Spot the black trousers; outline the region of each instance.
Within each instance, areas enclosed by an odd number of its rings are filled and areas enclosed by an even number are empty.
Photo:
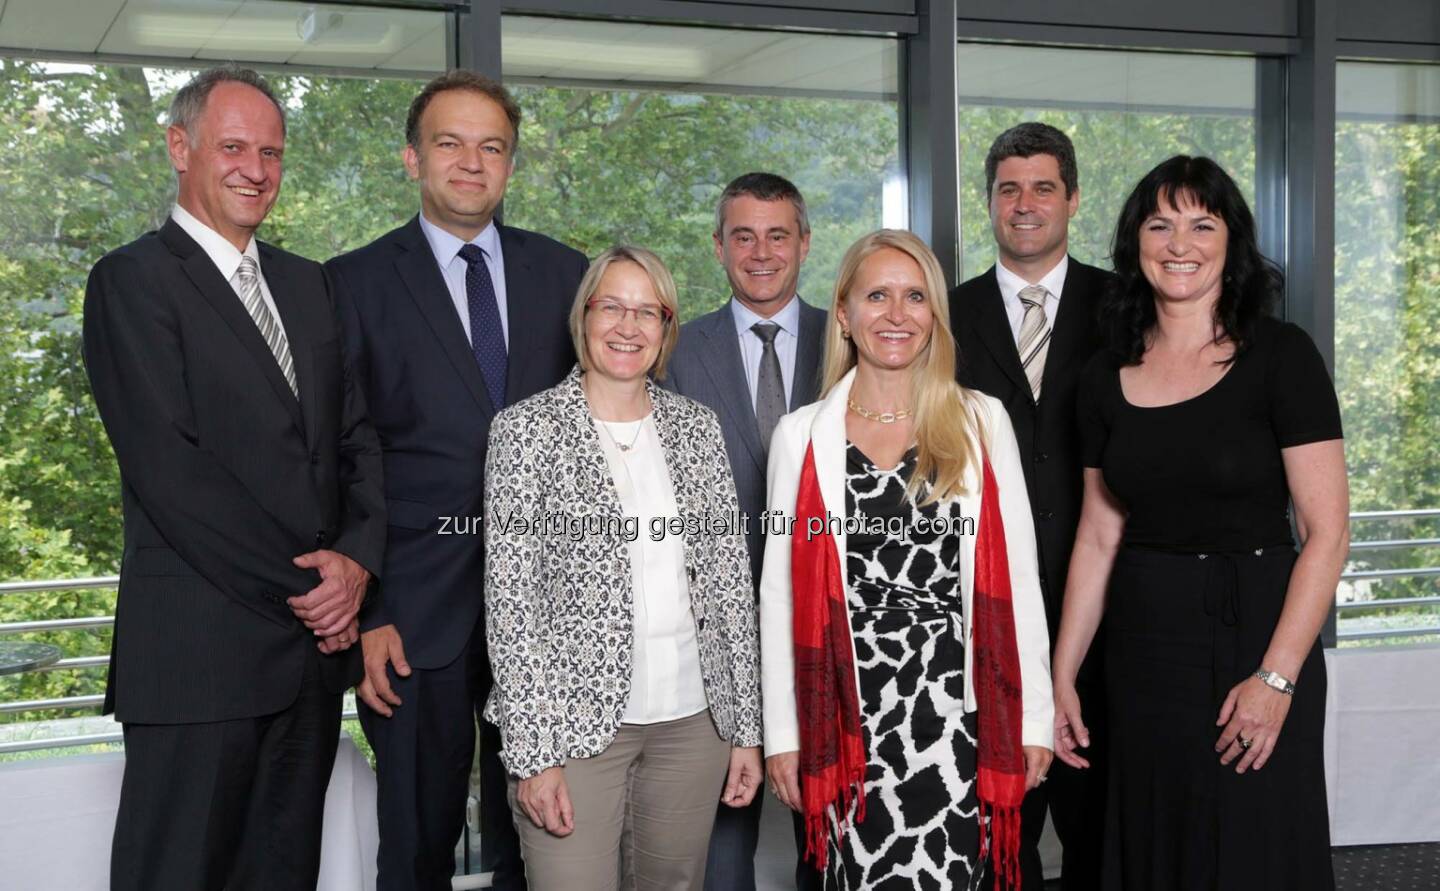
[[[111,891],[185,891],[314,890],[318,879],[324,803],[338,743],[342,695],[327,691],[319,678],[317,653],[308,658],[298,697],[289,708],[268,716],[207,723],[167,725],[124,724],[126,759],[111,859]]]
[[[449,665],[436,669],[413,668],[408,679],[389,672],[390,683],[402,702],[388,719],[359,703],[359,718],[376,758],[380,839],[376,891],[448,891],[455,868],[455,849],[463,830],[470,773],[476,746],[476,720],[480,722],[480,800],[481,870],[494,871],[494,888],[509,891],[526,888],[519,846],[507,801],[504,769],[499,760],[500,737],[498,729],[478,717],[491,683],[482,632],[477,628],[463,652]]]

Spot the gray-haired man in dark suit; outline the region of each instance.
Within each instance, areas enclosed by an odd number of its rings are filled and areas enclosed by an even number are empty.
[[[806,305],[795,288],[809,248],[810,230],[804,199],[792,182],[773,174],[752,171],[733,180],[721,194],[713,238],[717,260],[724,266],[733,296],[724,307],[684,324],[668,375],[669,387],[714,409],[719,416],[741,508],[748,520],[746,537],[754,582],[758,589],[762,566],[767,454],[771,434],[781,415],[817,399],[826,311]],[[758,796],[750,806],[737,810],[720,806],[711,840],[705,885],[706,891],[754,891],[754,860],[764,796]],[[807,865],[797,862],[797,888],[818,887],[818,875]]]

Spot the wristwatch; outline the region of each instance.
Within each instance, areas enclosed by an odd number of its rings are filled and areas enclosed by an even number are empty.
[[[1276,673],[1260,667],[1253,675],[1270,687],[1286,695],[1293,696],[1295,689],[1294,683],[1288,679]]]

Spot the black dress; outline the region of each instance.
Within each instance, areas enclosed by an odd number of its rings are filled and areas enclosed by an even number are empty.
[[[1116,891],[1232,891],[1327,891],[1333,889],[1323,757],[1325,671],[1318,639],[1308,655],[1275,750],[1265,768],[1239,775],[1214,752],[1219,710],[1230,689],[1256,671],[1276,627],[1296,554],[1288,514],[1289,494],[1281,454],[1283,448],[1341,438],[1339,410],[1332,383],[1314,344],[1299,327],[1267,318],[1261,321],[1253,344],[1211,389],[1187,401],[1145,409],[1124,400],[1115,363],[1099,355],[1085,369],[1077,404],[1086,466],[1102,468],[1106,484],[1128,511],[1123,542],[1112,571],[1105,615],[1106,673],[1112,738],[1105,840],[1104,887]]]
[[[857,823],[852,814],[841,836],[831,824],[825,886],[830,891],[957,891],[977,887],[980,878],[975,715],[964,713],[965,652],[959,579],[960,535],[965,527],[958,498],[919,508],[903,496],[917,459],[913,448],[893,470],[878,469],[853,444],[847,448],[847,554],[848,604],[855,649],[866,755],[865,818]]]

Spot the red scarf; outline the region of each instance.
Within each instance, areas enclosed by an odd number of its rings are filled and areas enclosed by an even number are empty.
[[[807,448],[797,493],[792,551],[793,630],[800,740],[800,777],[806,835],[806,854],[822,870],[827,861],[827,809],[834,805],[837,822],[842,824],[852,803],[858,801],[856,820],[864,819],[863,783],[866,761],[852,654],[852,644],[839,557],[820,490],[812,444]]]
[[[802,809],[806,830],[806,855],[822,870],[827,862],[828,810],[833,807],[839,828],[854,802],[857,822],[864,820],[865,754],[841,564],[820,489],[812,442],[806,452],[797,493],[792,551],[793,632],[800,739]],[[1019,882],[1020,805],[1025,792],[1025,768],[1021,745],[1021,682],[1004,533],[996,483],[988,458],[984,458],[981,514],[977,534],[973,618],[974,681],[979,711],[979,776],[981,851],[991,857],[1000,882],[1015,887]]]
[[[1005,534],[997,484],[987,455],[983,457],[983,490],[975,553],[973,600],[973,642],[972,677],[978,705],[978,791],[982,858],[989,854],[999,887],[1019,887],[1020,806],[1024,798],[1026,770],[1022,747],[1022,713],[1021,680]]]

